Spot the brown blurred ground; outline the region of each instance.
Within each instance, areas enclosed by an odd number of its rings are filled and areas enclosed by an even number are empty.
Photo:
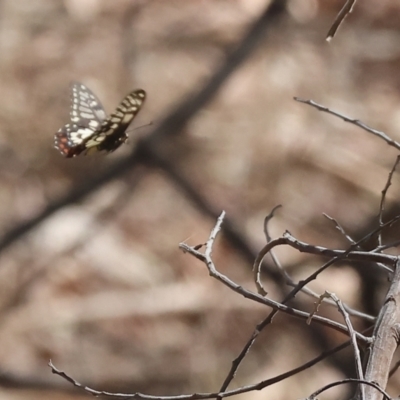
[[[178,250],[179,242],[204,243],[214,222],[194,207],[164,172],[141,167],[96,191],[81,204],[64,208],[0,256],[0,369],[25,382],[48,382],[68,387],[45,366],[49,359],[80,381],[100,389],[168,395],[217,390],[255,325],[270,311],[241,298],[211,279],[203,265]],[[263,41],[249,60],[227,81],[212,103],[198,113],[183,133],[165,148],[171,160],[215,209],[224,210],[256,251],[264,244],[263,219],[275,205],[284,204],[271,224],[274,237],[287,229],[299,238],[310,243],[344,248],[347,244],[322,215],[323,211],[338,219],[348,231],[360,234],[378,212],[380,194],[397,152],[378,139],[349,124],[293,101],[293,96],[311,98],[381,130],[398,140],[400,117],[400,6],[392,1],[361,1],[329,46],[323,39],[343,2],[291,0],[285,20]],[[106,157],[82,157],[66,161],[52,147],[54,132],[67,121],[69,104],[68,84],[72,79],[84,82],[99,96],[108,112],[133,88],[144,88],[149,98],[133,125],[137,126],[153,121],[156,125],[185,95],[200,89],[268,3],[260,0],[190,1],[80,0],[4,0],[0,4],[0,220],[3,233],[40,212],[47,204],[83,182],[89,182],[131,151],[135,135],[145,135],[151,127],[131,133],[131,143]],[[322,344],[316,344],[304,323],[281,315],[262,336],[241,369],[233,385],[239,386],[266,379],[302,363],[322,351]],[[330,361],[251,397],[300,398],[344,374]],[[313,286],[319,293],[329,289],[353,306],[363,309],[358,273],[346,266],[327,271]],[[253,289],[251,268],[225,240],[216,243],[215,258],[218,269],[240,284]],[[277,253],[298,280],[314,270],[320,261],[284,248]],[[2,389],[0,399],[70,398],[64,393]],[[397,201],[399,186],[394,178],[388,207]],[[281,299],[275,283],[264,281],[273,298]],[[345,339],[331,334],[325,331],[330,346]],[[326,398],[336,398],[345,388],[330,391]]]

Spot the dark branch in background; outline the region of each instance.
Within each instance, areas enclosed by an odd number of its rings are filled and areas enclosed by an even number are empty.
[[[190,95],[157,127],[153,131],[148,137],[140,141],[136,149],[130,156],[114,165],[101,176],[95,178],[76,189],[63,198],[48,205],[40,214],[28,221],[21,224],[7,232],[0,241],[0,252],[9,246],[44,220],[58,210],[68,205],[79,201],[104,184],[126,172],[143,160],[150,162],[154,166],[167,163],[156,149],[160,144],[163,138],[180,134],[182,129],[192,116],[212,99],[230,75],[248,58],[259,42],[278,18],[284,14],[286,1],[281,0],[275,0],[264,11],[258,20],[253,24],[245,35],[236,49],[227,58],[225,62],[199,93]],[[231,231],[231,236],[236,237],[236,240],[240,240],[235,233]],[[206,214],[211,211],[202,209]]]
[[[356,0],[347,0],[345,4],[340,11],[328,32],[326,39],[329,43],[335,35],[338,29],[344,20],[353,10],[353,8],[356,2]]]

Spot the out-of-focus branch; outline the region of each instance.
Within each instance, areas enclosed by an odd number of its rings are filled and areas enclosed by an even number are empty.
[[[259,18],[253,23],[236,48],[227,58],[225,62],[210,79],[199,92],[195,92],[186,97],[173,112],[163,120],[159,126],[155,128],[151,134],[140,142],[135,151],[125,159],[117,163],[102,175],[92,179],[70,193],[63,198],[48,205],[43,211],[33,218],[17,226],[6,233],[0,240],[0,252],[6,248],[58,210],[70,204],[80,201],[89,194],[107,182],[126,172],[140,162],[145,161],[155,165],[166,162],[157,149],[163,138],[180,134],[185,125],[196,112],[207,104],[214,96],[231,74],[246,60],[256,47],[260,40],[277,20],[285,11],[285,0],[274,0],[263,12]]]

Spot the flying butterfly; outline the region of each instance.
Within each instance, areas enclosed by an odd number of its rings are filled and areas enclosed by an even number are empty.
[[[114,113],[107,118],[105,111],[98,99],[91,90],[81,83],[75,82],[71,86],[71,99],[70,122],[58,130],[54,138],[54,146],[64,156],[68,158],[75,157],[82,153],[89,154],[101,151],[111,152],[117,149],[122,143],[126,142],[127,138],[126,130],[139,111],[146,97],[145,91],[140,89],[134,91],[128,94],[122,101]]]

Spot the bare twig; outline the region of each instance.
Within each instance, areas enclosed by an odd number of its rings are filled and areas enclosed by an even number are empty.
[[[355,359],[356,369],[357,376],[360,381],[364,380],[364,376],[362,366],[361,359],[356,337],[356,333],[352,325],[350,318],[343,305],[341,301],[334,293],[330,293],[326,291],[325,294],[333,299],[336,303],[340,312],[341,312],[344,318],[350,337],[351,342],[353,349]],[[364,386],[360,384],[361,399],[365,399],[365,395]]]
[[[328,219],[335,223],[336,228],[338,229],[351,244],[355,245],[356,243],[344,230],[342,226],[333,218],[324,213],[322,214]],[[393,247],[392,245],[388,247],[384,246],[379,246],[370,252],[374,252],[378,253],[382,251],[383,249]],[[377,263],[377,265],[381,268],[386,269],[385,265],[381,263]],[[347,312],[349,312],[349,308],[344,303],[344,307],[345,307]],[[381,237],[381,230],[377,236]],[[384,222],[380,221],[380,225],[384,224],[382,223]],[[361,249],[361,246],[357,246],[357,248]]]
[[[386,195],[388,190],[391,185],[392,177],[398,164],[400,161],[400,155],[398,155],[390,172],[389,173],[387,181],[384,188],[381,193],[382,193],[379,211],[379,224],[383,226],[383,213],[385,209],[385,205]],[[382,232],[380,232],[378,236],[378,246],[382,246]]]
[[[180,243],[179,248],[185,252],[189,253],[204,263],[209,271],[210,276],[216,279],[235,292],[245,297],[254,301],[268,306],[275,310],[284,312],[301,319],[307,320],[309,313],[290,307],[245,289],[241,286],[231,280],[226,276],[217,271],[211,257],[201,253],[193,248],[184,243]],[[316,316],[313,320],[324,325],[326,325],[347,335],[347,329],[344,325],[320,316]],[[222,213],[213,230],[207,243],[211,246],[220,227],[224,213]],[[276,244],[281,240],[281,244],[286,244],[286,241],[283,237],[270,242]],[[368,343],[369,339],[360,334],[357,334],[358,339]],[[206,253],[211,252],[210,247]]]
[[[376,383],[365,380],[355,379],[349,378],[340,381],[334,382],[324,386],[316,391],[314,393],[307,397],[307,400],[315,400],[317,397],[319,395],[325,391],[328,390],[333,387],[345,384],[352,383],[357,383],[361,384],[366,385],[375,389],[381,393],[387,400],[392,400],[390,396],[382,389]]]
[[[394,266],[397,260],[395,256],[384,254],[369,252],[358,251],[352,250],[357,246],[382,228],[379,228],[370,233],[350,247],[348,250],[334,250],[319,246],[313,246],[294,238],[287,230],[281,238],[275,239],[265,245],[258,255],[253,266],[256,269],[260,268],[263,259],[268,252],[276,246],[281,245],[288,245],[298,250],[298,251],[322,256],[336,258],[332,263],[337,261],[337,260],[345,258],[349,260],[377,262]],[[393,272],[393,270],[385,266],[386,271]],[[384,226],[388,226],[387,222]],[[400,218],[398,215],[396,219]]]
[[[271,241],[272,239],[268,231],[268,224],[270,220],[274,217],[274,214],[277,209],[282,207],[281,205],[277,205],[271,210],[270,214],[267,215],[264,220],[264,233],[266,237],[267,243]],[[254,274],[254,278],[258,293],[264,296],[268,294],[268,293],[264,288],[261,282],[261,273],[260,275],[261,268],[257,270],[253,270]],[[270,254],[273,261],[280,271],[282,273],[283,269],[279,261],[275,255],[273,251],[271,251]]]
[[[293,287],[297,287],[298,283],[294,281],[284,268],[282,266],[272,250],[271,249],[270,253],[274,263],[288,286]],[[354,309],[345,304],[343,304],[346,310],[350,315],[359,317],[371,322],[375,322],[375,317],[372,316]],[[268,231],[268,223],[271,219],[276,209],[282,206],[276,206],[271,212],[264,220],[264,232],[268,241],[269,243],[272,239]],[[317,293],[307,287],[304,287],[300,290],[307,295],[313,297],[314,299],[318,299],[321,297]],[[322,214],[329,219],[334,221],[338,229],[344,233],[343,229],[337,222],[337,221],[325,214]],[[261,285],[261,281],[259,271],[256,271],[255,275],[256,277],[256,286]],[[327,298],[323,301],[332,306],[336,306],[336,304],[331,298]],[[258,293],[263,294],[262,289],[258,288]],[[355,243],[350,237],[351,243]]]
[[[400,259],[398,259],[394,275],[383,305],[379,314],[373,335],[375,339],[371,344],[370,353],[367,364],[365,378],[370,381],[376,382],[380,387],[385,388],[388,380],[391,362],[395,351],[398,347],[398,339],[400,335],[400,311],[398,305],[400,302]],[[378,398],[370,388],[366,388],[366,398],[371,399]]]
[[[310,105],[316,108],[317,110],[322,111],[340,118],[346,122],[353,124],[358,127],[382,139],[389,145],[400,151],[400,143],[392,139],[387,135],[384,132],[376,130],[368,126],[359,120],[357,119],[350,118],[338,112],[331,110],[328,108],[315,102],[312,100],[308,100],[297,97],[294,97],[294,100],[302,103]]]
[[[345,4],[340,11],[328,32],[326,39],[329,43],[335,35],[338,29],[348,14],[350,14],[353,10],[353,8],[356,2],[356,0],[347,0]]]
[[[231,368],[220,389],[220,392],[224,392],[235,377],[237,370],[259,335],[267,325],[271,323],[273,318],[277,311],[273,310],[261,323],[256,326],[256,328],[238,356],[232,363]],[[275,264],[285,279],[286,283],[294,287],[298,286],[293,281],[288,273],[284,269],[277,258],[271,250],[271,255]],[[272,209],[269,215],[267,215],[264,221],[264,232],[268,243],[272,240],[268,230],[268,223],[273,218],[275,210],[282,206],[278,205]],[[301,290],[317,298],[320,297],[309,289],[305,287]],[[284,304],[292,298],[291,296],[287,296],[282,303]],[[258,288],[259,294],[264,295],[265,290],[263,288],[260,294],[260,288]],[[256,287],[258,281],[261,285],[259,275],[256,279]],[[374,321],[374,317],[370,316],[366,317],[370,317],[371,321]],[[335,304],[331,299],[329,303]],[[304,367],[307,368],[312,365],[306,366]],[[222,399],[219,396],[217,400]],[[296,373],[301,371],[299,369]]]
[[[229,391],[223,391],[221,390],[217,393],[197,393],[185,395],[169,396],[157,396],[140,393],[116,393],[96,390],[80,383],[66,373],[55,367],[50,359],[49,365],[53,373],[66,380],[74,386],[84,390],[89,393],[95,396],[104,396],[116,398],[150,400],[200,400],[214,398],[223,398],[232,396],[257,390],[261,390],[267,387],[282,381],[303,371],[315,365],[330,356],[344,349],[350,345],[350,339],[340,345],[327,351],[322,352],[320,355],[298,367],[276,376],[260,382]]]
[[[346,233],[344,229],[339,223],[337,220],[325,213],[323,213],[323,216],[327,218],[329,220],[334,223],[336,228],[351,244],[355,244],[355,241]]]

